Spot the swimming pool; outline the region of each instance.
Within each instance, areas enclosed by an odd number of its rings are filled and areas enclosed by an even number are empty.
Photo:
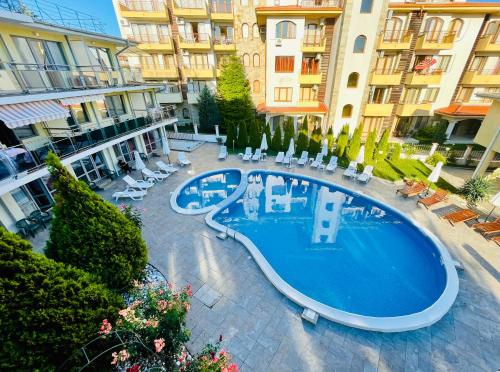
[[[241,183],[236,191],[207,215],[206,222],[217,230],[224,231],[245,245],[270,281],[291,300],[318,313],[325,318],[359,328],[382,331],[403,331],[427,326],[439,320],[452,306],[458,291],[458,278],[447,250],[432,234],[415,224],[398,211],[376,200],[333,184],[301,175],[273,171],[255,170],[241,176]]]

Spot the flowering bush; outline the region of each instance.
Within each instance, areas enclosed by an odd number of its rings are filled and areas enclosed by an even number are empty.
[[[121,204],[118,207],[124,216],[140,229],[144,226],[141,214],[142,210],[131,205]]]
[[[207,344],[200,354],[199,354],[190,360],[186,360],[183,354],[180,355],[177,362],[178,369],[182,372],[193,372],[197,371],[210,372],[212,371],[217,372],[238,372],[237,364],[231,363],[231,355],[223,349],[221,349],[222,335],[221,335],[217,343],[213,345],[211,344]]]

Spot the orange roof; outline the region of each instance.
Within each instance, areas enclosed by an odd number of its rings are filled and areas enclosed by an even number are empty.
[[[389,9],[396,9],[400,11],[405,11],[420,10],[424,9],[428,11],[444,11],[466,13],[477,13],[482,14],[495,13],[500,10],[500,2],[442,2],[436,3],[420,2],[411,2],[389,3]]]
[[[319,12],[324,11],[342,11],[342,7],[330,7],[308,6],[301,6],[291,5],[287,5],[285,6],[260,6],[255,8],[256,11],[273,11],[277,10],[290,11],[301,11],[305,10],[310,11],[315,11]]]
[[[489,105],[466,105],[454,104],[447,107],[441,108],[435,111],[436,113],[449,116],[462,117],[472,117],[485,116],[487,113],[490,107]]]
[[[294,106],[280,107],[266,106],[264,102],[257,105],[257,111],[262,113],[285,114],[303,114],[318,113],[323,114],[327,113],[327,109],[326,105],[321,101],[318,106],[314,107],[302,107]]]

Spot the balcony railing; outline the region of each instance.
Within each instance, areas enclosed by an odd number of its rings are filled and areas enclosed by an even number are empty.
[[[320,73],[320,70],[318,66],[306,66],[308,67],[303,66],[301,69],[301,74],[304,75],[316,75]]]
[[[381,36],[383,41],[389,43],[403,43],[410,42],[412,34],[407,30],[403,30],[397,29],[399,30],[386,30],[382,31]]]
[[[217,36],[213,39],[213,43],[216,45],[230,45],[235,43],[234,39],[231,37],[219,36]]]
[[[159,12],[165,10],[165,5],[163,1],[148,0],[144,1],[134,0],[124,0],[120,2],[121,10],[129,11],[152,12]]]
[[[138,110],[134,111],[134,118],[129,120],[121,121],[117,120],[114,124],[82,133],[76,133],[72,136],[65,138],[48,138],[43,145],[33,149],[31,149],[24,145],[19,145],[6,148],[0,148],[0,181],[19,177],[23,173],[29,173],[45,167],[44,162],[49,151],[52,151],[62,158],[66,158],[91,148],[109,141],[148,127],[172,117],[168,111],[158,109],[150,110]]]
[[[382,68],[380,69],[375,69],[373,70],[373,74],[380,75],[389,75],[398,74],[402,71],[396,68]]]
[[[148,33],[146,34],[136,34],[128,36],[128,40],[134,41],[138,43],[148,43],[152,44],[165,43],[170,43],[170,36],[165,34],[155,33]]]
[[[500,70],[498,69],[470,69],[467,71],[475,73],[477,75],[491,76],[494,75],[500,75]]]
[[[308,8],[323,7],[327,8],[328,7],[338,8],[342,7],[342,0],[299,0],[297,4],[299,6]]]
[[[437,32],[429,31],[431,32],[425,32],[421,34],[424,38],[425,43],[453,43],[453,40],[454,42],[456,36],[456,32],[443,31]]]
[[[132,69],[120,68],[122,69],[113,69],[100,66],[49,65],[41,64],[12,63],[3,63],[3,69],[10,71],[17,82],[21,91],[29,92],[52,91],[59,91],[75,89],[86,89],[101,88],[133,84],[139,84],[143,82],[140,72]],[[11,94],[13,91],[2,91],[2,87],[0,87],[0,94]]]
[[[210,4],[210,9],[212,13],[232,13],[232,5],[231,1],[212,1]]]
[[[324,43],[324,37],[323,33],[319,32],[315,33],[305,33],[303,40],[303,46],[308,47],[319,47],[323,45]]]
[[[141,69],[146,70],[170,70],[178,68],[174,65],[164,64],[162,65],[153,63],[143,62],[142,62],[140,66]],[[139,68],[139,66],[135,67],[138,68]]]
[[[205,33],[194,33],[190,34],[179,34],[180,41],[183,43],[195,44],[198,43],[206,43],[210,42],[210,35]]]
[[[186,69],[191,69],[195,70],[200,69],[212,69],[213,67],[213,65],[209,64],[198,64],[190,63],[186,63],[182,66]]]
[[[175,5],[177,8],[192,9],[205,9],[206,6],[204,1],[202,0],[175,0]]]
[[[179,85],[175,84],[165,84],[164,87],[160,88],[159,94],[160,93],[172,94],[175,93],[180,93],[181,90],[180,89]]]
[[[493,44],[500,45],[500,37],[498,33],[486,33],[480,37],[483,38],[488,38],[489,40],[489,44]]]

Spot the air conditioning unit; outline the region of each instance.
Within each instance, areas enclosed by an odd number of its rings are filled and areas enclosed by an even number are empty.
[[[388,20],[392,19],[393,15],[393,10],[388,10],[387,14],[387,18],[386,19]]]
[[[275,38],[275,46],[282,46],[282,40],[281,38],[277,38],[276,40]]]

